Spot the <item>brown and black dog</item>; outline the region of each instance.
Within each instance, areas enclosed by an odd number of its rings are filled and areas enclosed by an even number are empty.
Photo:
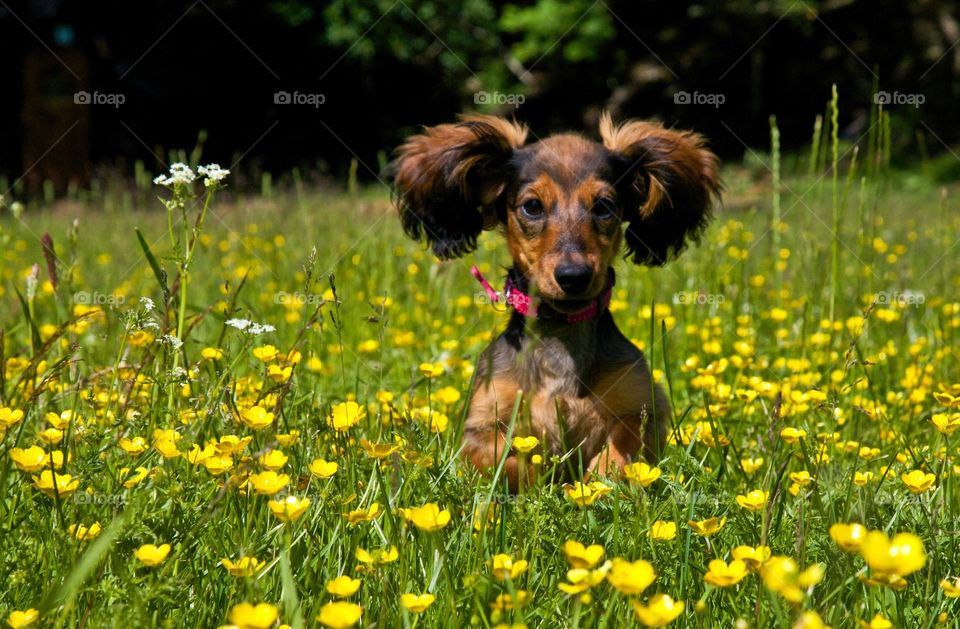
[[[664,393],[654,382],[643,355],[618,329],[606,307],[613,281],[612,265],[625,242],[627,258],[637,264],[659,266],[675,257],[705,229],[720,191],[717,160],[697,133],[670,130],[651,122],[631,121],[616,127],[607,114],[600,121],[600,143],[575,134],[558,134],[528,145],[526,127],[495,116],[470,115],[455,123],[429,127],[400,146],[391,169],[401,221],[408,236],[428,241],[437,257],[447,260],[473,251],[482,229],[502,228],[514,264],[508,273],[508,300],[515,308],[507,328],[481,355],[464,436],[463,455],[481,470],[497,465],[510,444],[505,442],[517,395],[522,395],[524,421],[517,421],[515,435],[536,435],[550,454],[564,455],[579,449],[578,459],[600,474],[615,472],[638,455],[656,461],[666,438],[670,408]],[[509,454],[503,471],[514,489],[521,469],[514,453]],[[538,307],[524,309],[528,296]]]

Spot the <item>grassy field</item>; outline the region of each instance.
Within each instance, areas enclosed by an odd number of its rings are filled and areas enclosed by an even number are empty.
[[[0,401],[0,612],[10,625],[64,627],[365,626],[388,627],[511,626],[872,627],[958,626],[958,444],[952,434],[960,425],[960,256],[957,194],[916,175],[854,172],[841,145],[837,187],[828,169],[788,176],[776,201],[766,155],[725,171],[725,205],[702,243],[667,268],[652,270],[621,263],[612,309],[620,327],[646,354],[670,393],[675,418],[669,447],[654,469],[635,466],[624,479],[604,479],[586,488],[548,482],[562,461],[539,456],[536,443],[517,443],[543,480],[515,496],[459,461],[456,452],[475,359],[508,317],[479,298],[470,263],[495,278],[510,261],[496,234],[486,234],[475,257],[440,264],[403,237],[382,186],[351,194],[293,190],[262,196],[233,196],[228,180],[203,213],[205,193],[168,213],[160,201],[128,207],[108,195],[94,202],[28,209],[17,221],[6,211],[0,224],[2,355]],[[55,256],[46,256],[38,237],[50,232]]]

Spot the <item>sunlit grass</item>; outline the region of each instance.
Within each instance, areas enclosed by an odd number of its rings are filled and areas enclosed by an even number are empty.
[[[438,264],[402,235],[382,188],[350,196],[317,193],[233,198],[229,188],[214,195],[201,229],[194,230],[205,196],[174,208],[102,213],[95,207],[32,212],[0,224],[3,380],[0,384],[0,613],[15,627],[29,621],[35,608],[43,626],[350,626],[628,626],[821,626],[885,626],[878,615],[903,628],[956,622],[957,429],[960,425],[958,347],[960,271],[954,247],[960,224],[953,197],[916,178],[878,175],[851,189],[834,238],[830,175],[784,177],[779,204],[782,224],[771,224],[768,177],[730,169],[726,205],[702,244],[663,270],[620,266],[611,309],[624,333],[643,349],[669,392],[675,414],[671,442],[657,467],[631,467],[625,477],[565,488],[547,481],[562,462],[541,455],[537,443],[518,441],[517,448],[543,479],[514,497],[458,460],[459,435],[476,356],[506,322],[506,316],[480,300],[466,260]],[[486,234],[475,257],[488,278],[510,263],[497,235]],[[48,231],[56,254],[54,283],[37,237]]]

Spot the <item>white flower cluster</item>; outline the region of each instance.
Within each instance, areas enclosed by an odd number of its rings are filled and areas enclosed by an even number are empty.
[[[196,178],[195,174],[188,165],[178,162],[170,165],[170,175],[160,175],[153,180],[156,185],[171,187],[177,184],[183,184],[187,185],[193,182]]]
[[[275,327],[269,324],[260,324],[244,319],[228,319],[225,324],[252,335],[259,335],[261,334],[275,331]]]
[[[157,338],[156,342],[162,344],[167,344],[171,346],[174,351],[178,350],[182,347],[183,343],[181,339],[176,336],[170,335],[168,334]]]
[[[230,170],[224,169],[217,164],[213,163],[205,166],[201,166],[197,169],[199,174],[205,176],[204,183],[205,187],[210,187],[216,185],[221,182],[230,174]]]

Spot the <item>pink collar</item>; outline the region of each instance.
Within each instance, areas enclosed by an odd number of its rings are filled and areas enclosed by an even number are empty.
[[[478,267],[474,265],[471,269],[472,274],[482,286],[492,303],[498,303],[503,302],[510,306],[518,313],[527,317],[538,318],[538,311],[533,298],[521,290],[508,275],[503,293],[497,292],[483,276]],[[568,323],[577,323],[587,321],[599,317],[608,307],[611,299],[614,282],[614,276],[611,271],[606,289],[587,307],[572,313],[558,313],[557,317],[548,317],[552,320],[559,320]]]

